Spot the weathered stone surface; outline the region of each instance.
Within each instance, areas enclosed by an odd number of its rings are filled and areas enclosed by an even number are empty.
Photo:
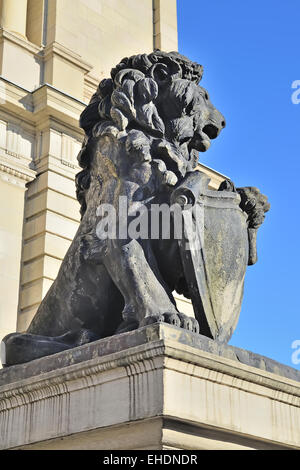
[[[0,448],[51,449],[175,449],[300,449],[300,372],[258,355],[219,343],[203,336],[165,324],[155,324],[130,332],[102,340],[21,365],[12,366],[0,372]]]
[[[52,371],[60,369],[94,359],[97,357],[103,357],[112,354],[126,351],[141,345],[164,340],[178,342],[179,345],[186,345],[208,353],[242,363],[249,366],[300,382],[300,371],[289,366],[282,364],[267,357],[239,348],[215,341],[207,337],[184,330],[167,324],[158,323],[132,331],[117,335],[93,342],[88,344],[46,357],[35,360],[24,364],[18,365],[0,370],[0,386],[15,382]]]
[[[208,191],[209,179],[200,171],[196,170],[198,153],[206,151],[225,126],[224,116],[212,105],[206,90],[198,85],[202,77],[203,67],[176,52],[155,51],[149,55],[145,54],[124,58],[111,72],[111,78],[101,81],[97,91],[81,115],[80,125],[85,130],[85,139],[78,160],[82,170],[76,177],[77,198],[81,206],[82,220],[72,243],[63,261],[59,272],[25,334],[11,334],[4,339],[6,351],[6,366],[28,361],[156,322],[164,322],[198,333],[202,334],[221,341],[228,341],[237,323],[241,306],[246,265],[256,261],[256,231],[269,207],[265,197],[255,188],[237,188],[228,180],[217,191]],[[169,209],[174,203],[181,212],[178,218],[173,211],[166,235],[163,228],[164,216],[155,224],[152,217],[156,208],[165,205]],[[173,295],[174,290],[192,299],[196,318],[189,317],[178,311]],[[108,206],[114,209],[114,218],[108,219],[106,213]],[[137,229],[134,237],[129,229],[134,222]],[[105,237],[108,230],[111,236]],[[125,209],[121,200],[126,202]]]

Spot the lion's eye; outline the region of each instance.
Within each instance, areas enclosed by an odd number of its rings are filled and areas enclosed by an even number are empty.
[[[206,100],[210,99],[209,98],[208,94],[206,91],[205,95],[204,95]]]

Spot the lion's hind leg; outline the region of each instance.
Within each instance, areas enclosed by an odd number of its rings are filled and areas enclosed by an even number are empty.
[[[125,305],[122,315],[123,321],[117,330],[118,333],[132,330],[145,325],[157,322],[164,322],[196,332],[200,332],[197,321],[184,315],[179,313],[174,302],[167,286],[163,280],[157,266],[156,261],[149,244],[144,243],[144,247],[136,240],[132,239],[130,240],[110,240],[110,246],[109,255],[105,258],[104,263],[114,282],[124,297]]]

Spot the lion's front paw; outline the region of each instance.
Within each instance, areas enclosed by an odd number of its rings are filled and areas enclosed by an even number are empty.
[[[146,316],[140,323],[140,327],[141,327],[156,323],[167,323],[172,324],[176,326],[180,326],[180,322],[179,318],[177,314],[171,313],[165,313],[163,314],[154,314]]]
[[[166,313],[148,316],[143,319],[140,323],[140,327],[148,325],[155,323],[165,323],[169,324],[191,331],[195,333],[199,333],[199,325],[197,320],[191,317],[185,315],[181,313],[172,313],[166,312]]]
[[[195,333],[199,334],[200,330],[198,321],[195,318],[191,317],[188,316],[182,313],[178,313],[178,315],[180,319],[181,324],[180,325],[181,328],[186,329]]]

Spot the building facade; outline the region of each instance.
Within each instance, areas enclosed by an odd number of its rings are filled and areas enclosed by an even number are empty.
[[[79,117],[101,79],[109,76],[110,70],[122,57],[140,53],[149,53],[155,48],[168,51],[177,50],[177,29],[176,0],[0,0],[0,173],[0,339],[9,332],[26,330],[40,303],[56,276],[61,262],[77,229],[79,221],[79,205],[75,196],[74,176],[79,170],[76,158],[81,146],[83,133],[78,124]],[[212,178],[211,186],[217,188],[223,176],[211,170],[203,168]],[[190,302],[178,297],[181,311],[191,312]]]

